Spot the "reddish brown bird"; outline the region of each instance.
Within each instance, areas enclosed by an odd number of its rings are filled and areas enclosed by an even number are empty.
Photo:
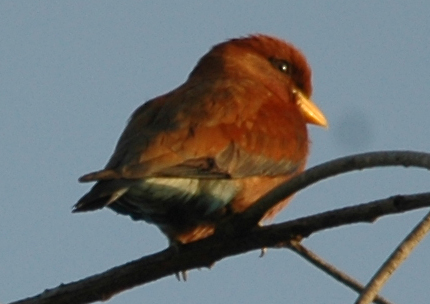
[[[80,177],[81,182],[98,181],[91,190],[77,202],[73,211],[78,212],[98,209],[106,206],[135,220],[142,220],[157,225],[172,243],[188,243],[211,235],[222,218],[229,214],[242,212],[272,188],[303,171],[308,156],[309,142],[306,123],[327,126],[325,116],[310,100],[312,89],[310,68],[303,54],[291,44],[276,38],[264,35],[254,35],[243,38],[233,39],[217,45],[202,57],[184,84],[166,94],[146,102],[134,112],[116,147],[115,152],[104,169]],[[287,204],[288,198],[268,211],[264,218],[272,217]]]

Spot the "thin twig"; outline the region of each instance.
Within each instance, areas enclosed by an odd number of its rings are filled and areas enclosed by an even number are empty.
[[[237,216],[243,219],[239,227],[234,228],[248,230],[257,224],[268,210],[274,206],[280,201],[300,190],[321,180],[351,171],[377,167],[392,166],[416,167],[423,168],[430,170],[430,154],[428,153],[409,151],[382,151],[380,152],[373,152],[353,155],[337,159],[321,164],[309,169],[297,176],[275,188],[258,200],[244,212]]]
[[[376,273],[372,278],[361,295],[359,297],[355,303],[358,304],[370,304],[375,296],[386,282],[405,259],[409,256],[411,252],[425,236],[430,231],[430,212],[423,219],[400,244]]]
[[[293,240],[287,247],[305,259],[318,268],[338,281],[349,287],[353,290],[360,294],[364,289],[364,285],[363,285],[355,279],[347,274],[338,269],[333,265],[327,262],[310,250],[308,249],[299,242]],[[381,296],[377,295],[374,300],[375,303],[380,304],[394,304]]]

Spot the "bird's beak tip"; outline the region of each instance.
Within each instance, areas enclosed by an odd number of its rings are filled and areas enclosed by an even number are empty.
[[[320,117],[318,120],[310,121],[308,122],[315,125],[316,125],[325,129],[328,129],[329,128],[329,124],[326,118],[324,117],[326,116],[324,116]]]
[[[300,111],[304,117],[307,123],[308,123],[323,127],[326,129],[328,128],[328,122],[322,111],[318,108],[316,104],[314,104],[310,98],[306,97],[303,93],[298,90],[293,91],[297,96],[297,103]]]

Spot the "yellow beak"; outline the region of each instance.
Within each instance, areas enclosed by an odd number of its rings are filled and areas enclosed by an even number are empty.
[[[293,92],[297,97],[297,103],[301,112],[307,123],[313,124],[327,128],[328,124],[327,120],[321,110],[307,97],[299,90],[295,89],[294,88]]]

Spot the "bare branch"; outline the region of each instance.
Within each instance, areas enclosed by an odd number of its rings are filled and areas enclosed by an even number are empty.
[[[360,293],[364,290],[364,286],[359,282],[350,276],[338,269],[333,265],[327,262],[321,258],[316,254],[302,245],[298,242],[292,241],[288,248],[295,252],[315,266],[338,281],[349,287],[358,293]],[[390,301],[378,295],[374,298],[374,303],[381,304],[392,304]]]
[[[280,245],[287,244],[293,240],[323,230],[349,224],[361,222],[371,222],[382,216],[430,206],[430,193],[424,193],[410,196],[395,196],[390,198],[356,206],[344,208],[298,219],[280,224],[262,227],[256,227],[240,235],[231,235],[227,237],[219,234],[205,239],[176,248],[169,248],[163,251],[128,263],[111,269],[103,273],[91,276],[76,282],[61,285],[53,289],[45,291],[39,295],[16,302],[12,304],[44,304],[89,303],[108,299],[119,292],[186,270],[210,266],[223,258],[266,247],[278,248]]]
[[[377,167],[392,166],[416,167],[423,168],[430,170],[430,154],[428,153],[409,151],[383,151],[379,152],[373,152],[353,155],[333,160],[316,166],[307,170],[303,173],[277,187],[272,190],[241,214],[237,216],[243,218],[243,222],[240,227],[235,228],[249,229],[257,224],[268,210],[280,201],[298,191],[321,180],[351,171]]]
[[[264,227],[257,227],[257,223],[266,212],[279,201],[297,191],[322,179],[345,172],[378,166],[390,166],[395,165],[420,167],[430,169],[430,154],[405,151],[388,151],[362,154],[341,158],[315,167],[271,191],[242,214],[232,216],[224,222],[212,237],[193,243],[178,247],[169,248],[159,253],[151,255],[76,282],[65,284],[34,297],[19,301],[14,304],[35,303],[70,303],[77,304],[105,300],[122,291],[149,282],[186,270],[203,267],[207,267],[226,257],[265,247],[276,247],[283,244],[287,244],[293,239],[306,237],[315,232],[343,225],[360,222],[370,222],[383,215],[402,212],[430,205],[430,193],[411,196],[396,196],[385,200],[328,212],[276,225]]]
[[[373,277],[355,303],[358,304],[366,304],[371,303],[375,296],[386,282],[405,259],[409,256],[411,252],[425,236],[430,231],[430,213],[428,213],[419,224],[415,227],[390,256]]]

